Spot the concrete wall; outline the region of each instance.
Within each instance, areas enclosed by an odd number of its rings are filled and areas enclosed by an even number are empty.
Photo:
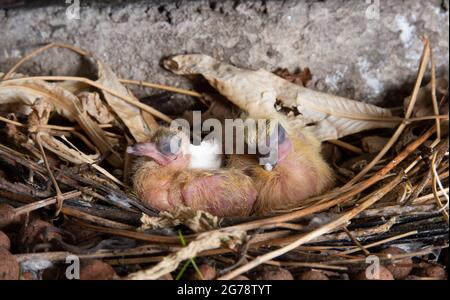
[[[92,51],[109,64],[120,76],[186,87],[191,86],[187,80],[169,73],[160,66],[161,59],[169,55],[183,53],[205,53],[243,67],[273,70],[280,66],[293,70],[298,67],[309,67],[314,75],[312,86],[318,89],[353,98],[378,103],[384,99],[389,103],[408,90],[414,80],[422,47],[420,35],[427,35],[431,40],[440,74],[448,73],[449,25],[448,0],[408,1],[367,0],[339,1],[233,1],[114,1],[114,5],[103,1],[92,2],[80,0],[79,19],[68,18],[76,15],[64,5],[49,5],[0,9],[0,71],[5,71],[24,54],[38,46],[51,41],[58,41],[74,44]],[[76,56],[54,50],[26,65],[21,71],[33,74],[76,74],[82,66]],[[138,91],[142,95],[152,92],[148,91]]]

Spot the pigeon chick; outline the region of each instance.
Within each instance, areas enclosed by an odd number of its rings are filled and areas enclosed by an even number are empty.
[[[160,128],[149,142],[136,144],[127,148],[128,153],[145,157],[136,162],[133,183],[134,191],[143,202],[156,209],[170,211],[180,206],[186,206],[196,210],[203,210],[220,217],[243,216],[251,214],[257,195],[252,179],[239,170],[231,168],[217,168],[218,164],[217,159],[208,158],[206,164],[198,164],[198,156],[192,165],[193,158],[198,153],[205,155],[204,150],[191,145],[187,136],[182,131],[176,131],[166,128]],[[212,145],[206,144],[206,149],[212,150]],[[193,165],[201,169],[192,169]]]
[[[262,214],[277,210],[293,208],[300,206],[305,199],[319,194],[333,185],[333,175],[331,169],[321,156],[320,148],[321,144],[314,136],[307,132],[291,129],[286,129],[287,125],[283,126],[278,122],[271,122],[271,126],[269,126],[266,133],[268,140],[272,139],[271,147],[276,147],[277,155],[274,163],[266,163],[262,165],[260,160],[261,156],[255,155],[233,155],[229,157],[228,165],[233,168],[241,170],[253,179],[258,192],[258,197],[255,206],[255,213]]]

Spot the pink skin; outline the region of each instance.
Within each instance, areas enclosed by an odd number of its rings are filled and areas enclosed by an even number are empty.
[[[158,150],[154,143],[140,143],[128,148],[127,152],[131,154],[150,157],[157,163],[160,167],[153,167],[143,172],[139,180],[140,184],[138,189],[141,199],[154,208],[161,210],[170,210],[178,206],[183,205],[197,209],[207,211],[219,217],[249,215],[256,199],[257,193],[250,178],[237,171],[226,171],[218,170],[213,172],[198,170],[186,170],[190,159],[189,155],[179,154],[165,154]]]
[[[288,137],[286,137],[284,142],[282,144],[278,145],[278,160],[277,158],[278,163],[282,161],[291,153],[292,149],[292,143]]]
[[[148,204],[154,208],[160,210],[168,210],[172,207],[172,203],[169,191],[170,185],[170,180],[163,180],[156,178],[152,178],[152,184],[148,185],[148,189],[143,192],[142,197],[145,199],[149,199]]]
[[[267,174],[259,184],[259,190],[260,196],[257,210],[264,213],[270,211],[287,207],[296,206],[300,201],[316,194],[330,184],[330,176],[323,166],[319,165],[315,159],[307,149],[302,149],[303,147],[307,148],[309,145],[303,135],[298,138],[303,144],[298,144],[294,145],[291,139],[286,136],[285,140],[278,146],[278,160],[276,165],[271,172]]]
[[[127,153],[139,156],[146,156],[151,158],[155,161],[162,166],[169,166],[183,168],[187,166],[189,161],[188,155],[179,154],[175,155],[168,155],[164,154],[159,151],[154,143],[146,142],[148,143],[139,143],[134,145],[127,148]]]
[[[163,168],[168,168],[162,174],[161,169],[153,169],[153,171],[146,173],[145,180],[145,190],[143,188],[141,197],[146,200],[147,204],[158,210],[168,210],[177,205],[177,197],[170,191],[171,183],[173,179],[173,171],[185,169],[189,162],[189,156],[180,154],[176,155],[165,155],[158,150],[155,144],[151,142],[140,143],[127,147],[127,153],[139,156],[145,156],[152,159]]]
[[[332,173],[328,166],[321,158],[319,152],[319,144],[315,139],[310,137],[303,133],[296,134],[290,131],[290,135],[279,130],[277,134],[284,134],[278,137],[277,144],[271,144],[270,147],[277,147],[278,155],[270,171],[264,166],[260,165],[261,160],[256,159],[251,155],[234,156],[230,157],[229,164],[231,167],[240,170],[252,178],[258,193],[254,208],[255,214],[264,214],[279,210],[283,210],[300,206],[303,200],[316,195],[332,184]]]
[[[192,206],[196,204],[192,201],[196,200],[194,195],[199,191],[197,190],[202,189],[217,190],[220,188],[220,184],[223,179],[219,176],[212,176],[206,177],[195,178],[191,181],[189,185],[184,186],[182,190],[183,199],[186,206]],[[224,201],[217,201],[220,203],[220,207],[215,207],[211,204],[207,204],[207,210],[216,215],[220,214],[220,212],[225,210],[228,208],[223,206]]]

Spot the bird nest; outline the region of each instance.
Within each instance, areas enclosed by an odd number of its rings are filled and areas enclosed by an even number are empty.
[[[126,86],[159,89],[195,98],[204,111],[229,114],[232,105],[223,103],[210,89],[193,91],[146,82],[119,78],[90,52],[69,45],[53,43],[33,51],[0,78],[0,230],[0,274],[6,278],[51,278],[63,278],[71,254],[81,260],[81,279],[179,279],[354,279],[441,279],[446,276],[444,265],[448,262],[448,185],[448,86],[435,76],[435,64],[428,41],[424,39],[424,48],[415,84],[410,96],[396,118],[398,122],[391,128],[379,129],[373,128],[328,140],[322,144],[323,153],[335,172],[337,184],[333,189],[305,200],[297,207],[264,215],[219,218],[207,212],[181,207],[172,211],[159,212],[141,202],[130,187],[131,162],[126,147],[147,137],[151,131],[173,118],[138,100]],[[54,47],[72,50],[98,67],[97,79],[69,76],[28,76],[19,73],[21,65]],[[282,69],[277,74],[293,84],[304,85],[310,77],[309,69],[294,75]],[[427,85],[421,83],[429,67],[431,82]]]

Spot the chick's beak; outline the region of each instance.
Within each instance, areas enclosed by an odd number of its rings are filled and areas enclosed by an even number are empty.
[[[173,160],[177,157],[163,154],[161,151],[160,152],[154,143],[149,142],[147,143],[138,143],[134,145],[130,146],[127,147],[127,153],[138,156],[146,156],[151,158],[161,165],[166,165],[173,161]]]

